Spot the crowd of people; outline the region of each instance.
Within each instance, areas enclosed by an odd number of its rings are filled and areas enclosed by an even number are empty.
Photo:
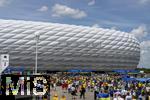
[[[57,74],[51,75],[50,81],[51,91],[60,91],[56,89],[58,88],[56,87],[61,87],[61,88],[65,95],[66,92],[72,96],[72,99],[78,100],[82,99],[86,100],[87,98],[87,93],[90,92],[94,94],[93,100],[115,100],[150,100],[150,82],[148,81],[144,82],[136,81],[124,81],[123,79],[124,75],[116,74],[98,74],[94,73],[90,74],[79,74],[75,75],[66,73],[68,74]],[[128,75],[128,77],[132,77],[130,76]]]
[[[136,75],[123,74],[113,73],[99,73],[87,72],[81,73],[83,72],[77,73],[72,73],[64,72],[66,73],[61,72],[59,73],[48,74],[45,76],[49,76],[47,78],[48,85],[47,83],[46,88],[48,90],[44,96],[39,98],[52,98],[52,100],[79,100],[83,99],[81,100],[150,100],[150,80],[145,81],[133,80],[125,80],[126,78],[128,79],[129,78],[134,79],[132,78],[140,77]],[[44,86],[41,82],[43,81],[38,81],[36,85],[37,89],[39,86],[39,91],[43,85]],[[60,94],[56,94],[61,91],[62,92],[61,95],[61,99],[58,99],[58,98]],[[33,87],[35,86],[33,84],[31,81],[30,84],[31,82],[30,86]],[[92,94],[90,98],[90,99],[89,98],[89,94]],[[27,80],[25,80],[25,83],[27,83]],[[28,87],[25,87],[25,91],[27,88]],[[66,96],[70,96],[71,97],[66,97]],[[41,99],[36,99],[39,100],[43,100]],[[139,76],[141,77],[143,77],[143,76]],[[49,99],[44,99],[47,100]]]

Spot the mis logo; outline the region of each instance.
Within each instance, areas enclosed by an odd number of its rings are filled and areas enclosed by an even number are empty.
[[[48,93],[49,91],[50,93],[50,89],[49,82],[50,78],[49,76],[39,75],[25,75],[27,76],[23,75],[2,75],[1,78],[2,80],[1,85],[1,89],[2,95],[44,95]]]

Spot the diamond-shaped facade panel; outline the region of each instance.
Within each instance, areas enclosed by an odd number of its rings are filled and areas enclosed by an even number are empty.
[[[129,69],[136,68],[139,62],[140,56],[140,47],[138,41],[132,35],[127,33],[114,30],[105,29],[81,26],[70,25],[54,23],[36,22],[29,21],[13,20],[0,20],[0,54],[6,53],[10,54],[10,66],[23,66],[30,69],[34,68],[35,58],[35,49],[36,45],[35,34],[37,31],[39,35],[38,48],[38,68],[41,69],[61,70],[70,69],[74,68],[99,70],[102,69],[116,69],[120,68]]]

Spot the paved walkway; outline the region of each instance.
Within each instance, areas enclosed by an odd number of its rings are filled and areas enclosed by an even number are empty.
[[[68,92],[64,93],[64,91],[62,91],[61,87],[57,87],[56,90],[57,91],[51,91],[51,99],[49,100],[52,100],[52,95],[53,97],[55,93],[57,93],[59,98],[60,98],[62,97],[60,96],[65,95],[67,98],[67,100],[83,100],[85,99],[80,99],[80,93],[77,93],[76,99],[72,99],[72,98],[71,94],[66,93]],[[85,97],[86,97],[85,100],[94,100],[94,93],[92,92],[88,92],[87,90]],[[61,99],[59,99],[59,100],[60,100]]]
[[[59,99],[57,100],[60,100],[61,96],[64,95],[65,95],[67,99],[65,100],[94,100],[94,93],[89,91],[90,92],[87,91],[85,95],[85,99],[80,99],[80,94],[78,91],[76,98],[77,99],[72,99],[72,95],[68,93],[67,94],[67,90],[66,92],[61,89],[61,87],[57,87],[56,90],[57,91],[51,90],[50,94],[50,96],[51,94],[50,99],[44,99],[45,100],[54,100],[51,98],[55,95],[53,94],[57,94]],[[16,100],[43,100],[43,99],[39,99],[39,95],[38,97],[36,96],[15,96]]]

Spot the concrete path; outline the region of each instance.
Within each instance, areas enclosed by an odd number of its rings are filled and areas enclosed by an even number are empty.
[[[57,93],[59,98],[59,100],[60,100],[61,96],[64,95],[67,97],[67,100],[84,100],[84,99],[80,99],[80,94],[78,91],[76,98],[77,99],[72,99],[72,98],[71,94],[69,94],[66,92],[62,91],[61,87],[57,87],[56,90],[57,91],[51,90],[51,99],[49,100],[52,100],[52,97],[55,96],[53,95]],[[87,90],[85,97],[85,100],[94,100],[94,93],[89,91],[89,93]]]

